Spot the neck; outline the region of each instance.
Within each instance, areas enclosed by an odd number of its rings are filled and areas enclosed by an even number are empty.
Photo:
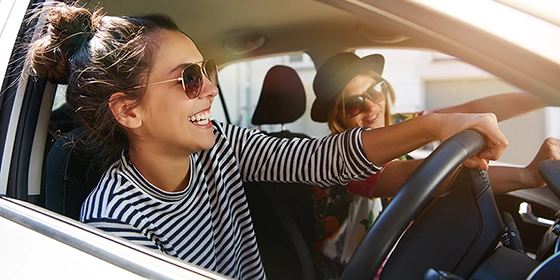
[[[131,147],[129,152],[130,160],[136,168],[148,181],[161,190],[169,192],[176,192],[184,190],[188,185],[190,176],[189,172],[190,168],[190,154],[179,155],[162,152],[144,152],[150,150],[146,148],[136,149]]]

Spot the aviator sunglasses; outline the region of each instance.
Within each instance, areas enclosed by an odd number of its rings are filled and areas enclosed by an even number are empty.
[[[344,114],[348,117],[353,117],[363,112],[365,107],[366,98],[377,104],[378,104],[385,100],[388,92],[388,88],[384,79],[369,88],[362,95],[352,96],[344,99],[343,108]]]
[[[163,81],[133,87],[126,89],[129,90],[136,89],[149,86],[166,83],[170,82],[181,81],[183,89],[185,93],[189,98],[193,99],[198,97],[202,89],[203,83],[203,73],[216,87],[218,84],[218,74],[217,67],[213,59],[208,59],[210,60],[206,60],[194,63],[190,63],[183,65],[183,69],[181,73],[181,77]]]

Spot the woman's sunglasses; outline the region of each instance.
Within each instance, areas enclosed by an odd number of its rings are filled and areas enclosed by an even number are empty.
[[[218,84],[218,74],[217,67],[213,59],[202,61],[194,63],[185,64],[181,73],[181,77],[173,79],[133,87],[126,89],[129,90],[136,89],[153,85],[161,84],[170,82],[181,81],[184,91],[189,98],[193,99],[198,97],[202,89],[203,83],[203,73],[216,87]]]
[[[388,93],[388,88],[384,79],[376,84],[367,89],[366,92],[361,95],[353,96],[344,99],[343,108],[344,114],[348,117],[352,117],[357,115],[363,112],[365,107],[366,98],[373,102],[378,104],[385,100]]]

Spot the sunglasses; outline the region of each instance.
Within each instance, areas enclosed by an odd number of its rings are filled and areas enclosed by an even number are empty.
[[[366,99],[368,99],[375,103],[379,104],[386,99],[388,92],[388,88],[384,79],[376,84],[367,89],[366,92],[361,95],[353,96],[346,98],[344,98],[343,109],[344,114],[348,117],[352,117],[364,112]]]
[[[203,83],[203,73],[216,87],[218,84],[218,74],[217,67],[213,59],[202,61],[194,63],[189,63],[184,65],[181,73],[181,77],[173,79],[133,87],[126,89],[129,90],[136,89],[149,86],[154,85],[178,81],[181,81],[183,89],[185,93],[189,98],[193,99],[198,97],[202,89]]]

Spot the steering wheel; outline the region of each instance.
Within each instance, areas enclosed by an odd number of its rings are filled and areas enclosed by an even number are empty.
[[[538,167],[539,172],[541,176],[555,195],[560,199],[560,160],[545,160],[540,163]]]
[[[342,274],[341,279],[374,279],[380,267],[398,239],[400,235],[425,207],[442,182],[463,162],[468,158],[481,152],[486,146],[484,136],[473,130],[465,130],[453,136],[444,142],[426,158],[405,182],[365,236],[349,261]]]

